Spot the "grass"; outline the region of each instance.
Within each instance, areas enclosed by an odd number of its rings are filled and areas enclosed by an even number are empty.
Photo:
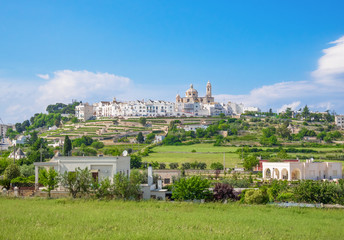
[[[34,199],[12,199],[0,198],[0,230],[2,239],[341,239],[344,233],[344,210],[292,208],[280,208],[272,206],[247,206],[236,204],[223,204],[209,203],[203,204],[158,202],[150,201],[146,202],[96,201],[70,200],[62,199],[56,200]]]
[[[205,154],[193,153],[189,152],[191,153],[150,153],[148,157],[145,157],[141,160],[148,162],[156,161],[159,162],[168,163],[175,162],[179,163],[192,162],[198,161],[199,162],[205,162],[209,168],[212,162],[218,162],[223,163],[223,154],[221,153],[215,153]],[[225,166],[226,168],[233,167],[240,165],[241,161],[239,158],[238,154],[231,153],[227,153],[226,155],[225,153]]]
[[[184,145],[180,146],[165,146],[167,145],[159,146],[154,148],[153,151],[158,152],[191,152],[192,150],[196,150],[196,152],[234,152],[238,149],[240,148],[241,149],[240,147],[236,147],[218,146],[213,146],[213,144],[207,144],[201,143],[203,144]]]

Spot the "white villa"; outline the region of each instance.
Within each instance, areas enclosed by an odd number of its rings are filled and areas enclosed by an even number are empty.
[[[287,181],[295,180],[310,179],[308,180],[337,179],[342,178],[342,163],[334,162],[315,162],[311,159],[304,162],[263,162],[263,180],[272,179],[289,180]]]
[[[115,97],[112,101],[102,101],[91,105],[87,103],[82,103],[75,108],[75,115],[79,120],[84,121],[94,118],[101,118],[106,117],[110,118],[119,117],[173,117],[184,116],[188,117],[195,116],[215,116],[222,113],[226,115],[241,114],[247,111],[260,111],[260,109],[255,107],[246,107],[242,104],[238,104],[229,102],[227,104],[215,102],[212,93],[212,87],[209,81],[206,86],[206,96],[202,97],[198,97],[198,92],[191,83],[190,88],[185,92],[185,97],[182,97],[178,94],[175,102],[148,100],[149,101],[140,100],[125,102],[118,102]]]
[[[105,178],[109,178],[112,181],[114,175],[118,173],[123,173],[129,176],[130,172],[130,156],[123,157],[125,156],[112,157],[104,156],[99,157],[95,156],[78,156],[74,157],[64,156],[56,156],[48,162],[34,162],[35,170],[35,186],[38,187],[39,168],[49,168],[53,167],[59,174],[63,174],[65,172],[74,172],[76,168],[84,169],[87,167],[91,172],[93,178],[101,180]]]

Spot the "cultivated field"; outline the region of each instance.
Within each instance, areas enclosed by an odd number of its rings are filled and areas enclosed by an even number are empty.
[[[236,204],[223,204],[209,203],[203,204],[160,202],[130,202],[112,201],[108,202],[98,201],[69,200],[63,199],[56,200],[34,199],[12,199],[0,198],[0,239],[7,239],[342,239],[344,232],[344,210],[292,208],[281,208],[270,206],[248,206]]]

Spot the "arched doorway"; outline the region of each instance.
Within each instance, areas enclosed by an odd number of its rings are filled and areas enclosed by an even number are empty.
[[[285,169],[282,169],[281,173],[283,181],[284,180],[288,180],[288,170],[284,168]]]
[[[301,178],[301,171],[298,169],[294,169],[292,172],[291,177],[292,175],[292,180],[300,180]]]
[[[268,167],[265,171],[265,178],[271,178],[271,171]]]
[[[274,170],[274,179],[279,179],[280,178],[280,174],[278,169],[276,167]]]

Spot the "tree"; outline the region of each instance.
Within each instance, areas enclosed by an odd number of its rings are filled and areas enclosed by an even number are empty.
[[[220,113],[219,116],[221,119],[225,118],[225,114],[224,113]]]
[[[215,162],[211,164],[210,167],[211,169],[216,170],[223,170],[224,168],[223,164],[219,162]]]
[[[50,168],[48,172],[46,169],[42,169],[39,174],[39,182],[42,184],[47,188],[42,190],[48,192],[48,196],[50,199],[51,195],[51,191],[57,188],[58,184],[58,177],[57,179],[58,174],[55,170],[54,168]]]
[[[145,126],[147,121],[146,118],[142,117],[139,118],[139,123],[143,125],[144,126]]]
[[[136,169],[140,168],[142,164],[142,160],[141,156],[133,155],[131,155],[130,164],[130,168],[132,169]]]
[[[189,178],[181,178],[173,184],[172,191],[172,198],[173,198],[177,200],[190,200],[201,199],[205,199],[209,198],[210,194],[209,190],[208,190],[210,186],[210,182],[206,179],[204,179],[199,176],[193,176]]]
[[[152,143],[155,138],[155,134],[153,132],[151,133],[150,133],[147,135],[146,136],[145,142],[148,143]]]
[[[130,177],[127,176],[123,173],[117,173],[114,177],[114,195],[119,198],[127,200],[130,199],[138,199],[138,198],[140,194],[140,178],[136,176],[138,175],[131,174]]]
[[[305,118],[307,118],[309,116],[310,112],[308,106],[306,105],[303,109],[302,113],[300,114]]]
[[[4,178],[9,181],[10,181],[15,178],[19,177],[21,175],[19,167],[15,164],[11,164],[5,169],[4,174]]]
[[[72,145],[71,141],[67,135],[65,137],[63,149],[64,149],[64,156],[69,156],[72,149]]]
[[[75,172],[67,172],[67,171],[62,174],[60,178],[61,185],[65,187],[69,191],[73,198],[76,198],[78,193],[81,193],[81,195],[84,195],[89,193],[91,187],[92,181],[92,177],[90,172],[87,168],[83,169],[77,168],[76,167]]]
[[[243,167],[247,170],[252,170],[252,168],[258,164],[259,164],[259,161],[256,156],[253,155],[249,155],[244,158]]]
[[[143,143],[144,141],[144,137],[142,133],[143,132],[139,132],[137,136],[137,142],[139,143]]]
[[[102,142],[96,141],[92,143],[91,146],[92,147],[98,149],[100,149],[104,147],[104,143]]]

